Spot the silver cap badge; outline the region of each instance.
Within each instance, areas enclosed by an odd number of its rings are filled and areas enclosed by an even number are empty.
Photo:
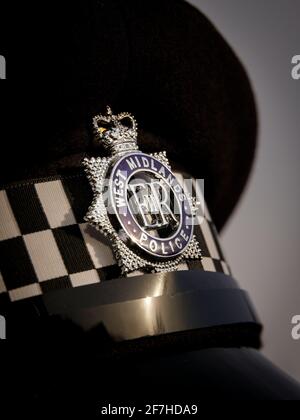
[[[94,198],[86,216],[85,220],[94,226],[110,239],[116,259],[124,274],[141,269],[154,272],[171,271],[176,270],[180,262],[190,259],[201,259],[201,252],[199,244],[193,233],[193,221],[196,209],[193,200],[184,190],[172,172],[165,152],[146,154],[140,151],[137,142],[137,124],[135,118],[129,113],[114,115],[108,106],[106,115],[99,115],[93,118],[94,131],[97,137],[110,153],[110,157],[85,158],[83,164],[94,194]]]

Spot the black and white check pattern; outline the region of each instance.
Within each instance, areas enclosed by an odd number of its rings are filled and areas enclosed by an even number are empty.
[[[10,186],[0,191],[0,297],[6,296],[12,301],[17,301],[42,294],[52,290],[75,287],[96,283],[120,277],[121,273],[112,253],[109,243],[97,230],[82,220],[92,200],[92,193],[86,179],[81,173],[76,176],[62,177],[22,183]],[[195,233],[202,249],[203,259],[199,261],[188,262],[180,265],[179,270],[198,269],[220,272],[230,275],[230,270],[225,260],[219,244],[215,228],[207,210],[201,225],[195,226]],[[141,274],[140,272],[130,273],[130,276]]]

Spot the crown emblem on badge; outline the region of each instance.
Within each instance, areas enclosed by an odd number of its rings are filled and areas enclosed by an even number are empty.
[[[129,113],[113,114],[109,106],[106,115],[97,115],[93,120],[94,131],[97,138],[110,153],[110,157],[85,158],[83,164],[94,195],[93,201],[84,219],[97,228],[109,239],[117,261],[121,268],[123,274],[142,269],[148,271],[156,272],[176,270],[181,261],[191,259],[201,259],[201,252],[200,247],[193,233],[193,224],[196,208],[192,198],[185,192],[172,171],[165,152],[146,154],[140,151],[137,142],[138,133],[136,119]]]
[[[117,115],[113,115],[111,108],[107,107],[107,115],[98,115],[93,118],[93,122],[94,132],[97,138],[103,143],[104,147],[110,151],[114,155],[120,153],[131,151],[138,150],[137,141],[137,123],[134,117],[129,113],[125,112]]]

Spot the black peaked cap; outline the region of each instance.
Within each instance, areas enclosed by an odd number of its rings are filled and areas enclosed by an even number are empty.
[[[204,15],[194,8],[181,0],[80,0],[72,3],[51,1],[21,6],[9,31],[12,40],[16,27],[22,35],[13,41],[16,53],[10,62],[10,86],[6,88],[10,98],[10,104],[4,113],[3,124],[7,124],[8,136],[1,146],[8,156],[14,156],[14,163],[7,168],[1,167],[2,182],[13,181],[63,172],[79,165],[81,158],[85,153],[96,154],[101,151],[91,138],[91,119],[95,114],[105,111],[106,105],[110,104],[115,112],[131,111],[139,121],[141,150],[148,151],[167,150],[170,159],[183,167],[196,177],[204,177],[206,181],[206,199],[217,227],[221,229],[231,213],[243,190],[251,168],[256,143],[257,123],[253,94],[245,70],[227,43]],[[13,120],[8,116],[15,113]]]

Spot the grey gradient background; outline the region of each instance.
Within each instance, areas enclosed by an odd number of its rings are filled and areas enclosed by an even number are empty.
[[[6,77],[6,61],[4,56],[0,55],[0,79],[5,79]]]
[[[300,381],[300,341],[293,341],[291,335],[291,319],[293,315],[300,314],[300,255],[299,251],[300,239],[300,183],[300,80],[296,81],[291,78],[291,60],[294,55],[300,54],[300,0],[191,0],[215,25],[232,47],[243,63],[250,77],[256,96],[260,120],[259,143],[255,165],[246,190],[234,214],[223,232],[222,243],[235,276],[243,288],[247,289],[265,326],[264,337],[264,353],[280,367]]]

